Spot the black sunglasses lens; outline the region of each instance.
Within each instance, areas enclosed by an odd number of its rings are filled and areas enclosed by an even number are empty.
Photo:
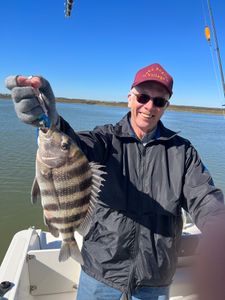
[[[142,104],[146,104],[150,99],[150,96],[145,94],[141,94],[137,96],[137,98],[138,102]]]
[[[142,104],[146,104],[150,99],[153,101],[154,106],[161,108],[166,106],[166,105],[168,101],[166,99],[159,97],[150,97],[149,95],[145,94],[140,94],[135,96],[137,96],[137,101]]]
[[[151,100],[153,100],[153,104],[157,107],[161,107],[159,108],[164,107],[165,107],[166,103],[167,105],[167,100],[163,98],[159,97],[156,97]]]

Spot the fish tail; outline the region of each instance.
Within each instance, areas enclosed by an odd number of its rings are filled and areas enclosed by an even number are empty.
[[[76,261],[82,265],[84,264],[82,256],[77,244],[78,243],[74,240],[73,240],[69,242],[64,242],[63,240],[61,248],[59,255],[59,260],[60,262],[65,261],[70,257],[71,257],[76,260]]]

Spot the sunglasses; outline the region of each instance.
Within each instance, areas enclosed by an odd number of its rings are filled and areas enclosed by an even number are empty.
[[[168,105],[169,101],[162,97],[152,97],[146,94],[137,94],[133,92],[132,93],[136,96],[138,103],[145,104],[150,100],[153,102],[154,106],[161,108],[163,108]]]

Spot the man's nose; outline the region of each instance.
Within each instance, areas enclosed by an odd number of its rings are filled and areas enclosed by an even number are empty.
[[[154,104],[151,98],[144,106],[145,106],[145,108],[149,110],[155,108]]]

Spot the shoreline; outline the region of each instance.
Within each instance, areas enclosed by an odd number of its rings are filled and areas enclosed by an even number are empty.
[[[173,105],[171,104],[168,108],[169,111],[186,112],[199,113],[212,114],[221,115],[225,115],[225,109],[221,108],[212,108],[195,106],[179,105]],[[72,103],[84,104],[95,105],[107,106],[122,107],[127,107],[127,102],[110,101],[92,100],[80,99],[68,98],[60,97],[56,97],[56,102],[69,104]],[[11,96],[7,94],[1,94],[0,92],[0,100],[6,100],[11,99]]]

